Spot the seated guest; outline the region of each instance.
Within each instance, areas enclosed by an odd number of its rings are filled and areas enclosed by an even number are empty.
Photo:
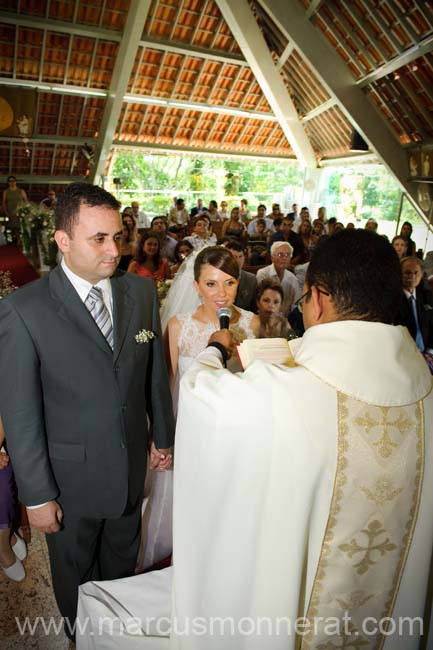
[[[137,224],[139,229],[142,228],[150,228],[150,219],[143,211],[139,209],[139,203],[136,201],[132,201],[131,206],[134,219]]]
[[[267,249],[267,243],[270,235],[270,231],[266,231],[266,223],[265,219],[257,219],[256,234],[249,235],[248,242],[248,247],[249,263],[253,266],[257,266],[266,264],[268,252]]]
[[[240,216],[243,223],[248,224],[251,218],[251,214],[249,210],[248,209],[248,200],[244,198],[240,200]]]
[[[133,247],[135,246],[138,240],[138,234],[136,222],[133,216],[132,212],[132,208],[126,207],[122,212],[122,224],[128,228],[129,232],[129,240]]]
[[[57,200],[55,191],[53,188],[49,188],[47,193],[47,197],[45,198],[40,202],[39,207],[43,208],[47,210],[53,210],[56,204]]]
[[[227,202],[223,200],[220,204],[220,208],[219,212],[220,218],[223,221],[230,218],[230,214],[228,210],[227,209]]]
[[[309,261],[312,252],[316,246],[317,242],[313,239],[312,234],[312,224],[306,220],[300,223],[298,234],[301,239],[304,248],[304,252],[303,259],[299,264],[304,264]]]
[[[401,260],[405,257],[407,257],[407,242],[404,238],[399,235],[397,235],[392,239],[391,243],[399,258]]]
[[[193,218],[204,212],[208,212],[208,208],[204,206],[203,201],[200,197],[198,200],[197,198],[197,205],[191,209],[190,213],[190,217]]]
[[[169,215],[169,223],[172,225],[187,225],[189,217],[188,212],[185,207],[184,200],[180,198],[176,200],[176,205],[170,208]]]
[[[411,238],[413,230],[411,223],[406,220],[402,225],[401,229],[400,234],[407,243],[407,256],[414,256],[416,253],[416,246],[415,242]]]
[[[430,298],[422,287],[422,281],[424,273],[422,262],[417,257],[413,256],[402,259],[401,264],[403,283],[404,298],[402,300],[401,310],[397,323],[406,326],[420,351],[431,354],[433,351],[433,310],[432,306],[429,302]]]
[[[326,228],[327,232],[328,237],[329,236],[333,235],[336,231],[337,220],[336,217],[331,217],[327,222]],[[373,227],[369,229],[373,230]]]
[[[161,258],[160,247],[160,242],[158,236],[151,231],[143,233],[141,237],[138,245],[134,260],[130,264],[127,271],[141,276],[152,278],[156,281],[162,281],[170,278],[170,274],[167,259]]]
[[[283,290],[280,283],[275,281],[271,278],[266,278],[259,285],[257,291],[257,309],[260,321],[259,338],[286,338],[290,329],[288,322],[281,312],[284,295]]]
[[[272,204],[272,209],[271,213],[266,216],[273,221],[277,218],[281,218],[281,220],[284,216],[285,215],[281,212],[280,205],[281,204],[275,203]]]
[[[220,221],[221,219],[220,214],[218,210],[218,205],[216,201],[212,199],[209,203],[208,213],[207,211],[207,213],[210,219],[210,221]]]
[[[365,229],[370,230],[374,231],[372,232],[377,232],[378,226],[377,220],[373,218],[369,218],[366,223],[365,225]],[[334,234],[333,233],[328,230],[329,235],[330,234]],[[329,222],[332,220],[329,220],[328,223],[329,226]]]
[[[248,235],[253,235],[257,233],[257,223],[258,219],[265,219],[266,229],[267,230],[275,231],[274,230],[273,220],[267,217],[266,216],[266,207],[264,204],[260,204],[257,209],[257,216],[251,220],[248,226]]]
[[[257,280],[255,274],[242,270],[245,262],[245,254],[242,245],[234,240],[227,242],[226,249],[230,251],[238,263],[240,270],[238,290],[234,304],[236,306],[246,310],[256,312],[256,296]]]
[[[239,207],[234,207],[231,211],[229,220],[225,221],[222,227],[222,237],[226,236],[237,240],[241,242],[243,239],[246,231],[245,226],[240,219],[240,214]]]
[[[190,242],[194,249],[195,250],[200,250],[205,247],[209,246],[216,245],[216,239],[215,235],[210,235],[208,229],[208,224],[210,224],[210,220],[204,216],[197,216],[195,219],[193,229],[193,234],[189,236],[185,237],[185,240]]]
[[[174,255],[175,259],[175,264],[171,266],[170,270],[172,275],[177,272],[179,268],[182,263],[194,250],[193,246],[190,241],[183,239],[178,242],[176,246]]]
[[[285,216],[292,218],[293,222],[294,222],[293,229],[294,232],[298,233],[299,229],[299,227],[302,221],[299,213],[298,212],[298,204],[293,202],[292,207],[292,212],[290,212]]]
[[[282,310],[283,315],[287,317],[295,303],[301,295],[299,284],[294,274],[287,269],[290,264],[293,249],[289,242],[278,241],[273,243],[270,250],[272,263],[257,272],[257,283],[260,284],[264,279],[269,277],[281,284],[284,295]]]
[[[169,262],[174,262],[174,251],[176,247],[177,240],[174,236],[170,236],[167,231],[167,219],[163,216],[157,216],[152,219],[151,226],[153,233],[157,235],[160,242],[161,252],[161,257],[169,259]]]
[[[124,223],[122,226],[122,234],[119,245],[119,250],[120,258],[118,268],[122,270],[127,271],[135,253],[136,245],[131,242],[131,234],[129,229]]]
[[[274,242],[284,241],[290,243],[293,250],[292,258],[291,262],[292,266],[306,262],[304,245],[300,236],[293,232],[293,220],[286,216],[282,221],[282,226],[280,231],[272,234],[269,239],[268,246],[269,250]]]

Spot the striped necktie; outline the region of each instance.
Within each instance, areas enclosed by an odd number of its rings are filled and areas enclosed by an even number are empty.
[[[111,348],[113,349],[113,328],[109,312],[104,302],[101,288],[93,286],[90,291],[85,301],[86,306]]]
[[[420,351],[423,352],[425,347],[422,335],[419,324],[417,309],[415,296],[412,294],[409,299],[411,305],[414,318],[416,327],[416,334],[415,341]]]

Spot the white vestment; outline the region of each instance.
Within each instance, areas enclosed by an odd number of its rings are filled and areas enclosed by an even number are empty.
[[[182,380],[176,440],[174,526],[174,573],[171,610],[173,630],[170,640],[145,634],[124,640],[104,638],[104,645],[87,635],[77,648],[141,648],[151,650],[163,647],[179,650],[317,650],[321,648],[358,648],[357,644],[345,645],[344,631],[325,630],[320,623],[317,637],[303,636],[298,617],[340,617],[349,612],[349,624],[360,630],[360,650],[417,650],[419,642],[419,626],[398,628],[400,617],[423,617],[433,536],[433,400],[431,376],[423,359],[405,328],[360,321],[342,321],[310,328],[301,340],[291,342],[296,367],[291,368],[255,362],[242,374],[235,375],[223,370],[218,351],[209,347],[198,358]],[[143,581],[143,601],[128,595],[128,580],[88,584],[81,587],[79,615],[95,621],[104,600],[106,616],[126,611],[145,620],[152,599],[150,579],[166,584],[169,577],[165,571],[131,579]],[[390,615],[397,624],[396,632],[385,637],[371,631]],[[160,617],[169,616],[170,606],[160,601]],[[367,616],[374,619],[366,630],[359,627]]]

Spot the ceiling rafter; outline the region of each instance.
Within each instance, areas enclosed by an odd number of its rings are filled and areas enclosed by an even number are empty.
[[[371,54],[368,49],[368,45],[365,44],[358,35],[356,31],[342,12],[338,15],[338,20],[343,28],[343,30],[349,37],[357,48],[358,50],[357,54],[361,53],[367,60],[369,64],[373,69],[376,67],[377,63],[374,58]],[[343,0],[343,7],[347,12],[347,8]],[[359,27],[360,31],[364,32],[364,30]]]
[[[312,119],[316,117],[330,108],[336,105],[336,101],[334,98],[330,98],[330,99],[318,106],[314,109],[301,118],[301,122],[307,122]]]
[[[4,23],[26,28],[46,30],[65,34],[82,36],[112,41],[120,42],[122,37],[121,33],[104,28],[102,29],[82,24],[75,24],[65,21],[49,19],[37,16],[32,16],[4,11],[0,9],[0,23]],[[80,3],[76,3],[77,8]]]
[[[399,54],[401,53],[403,48],[398,40],[389,28],[385,21],[382,17],[377,7],[373,4],[372,0],[363,0],[363,4],[367,10],[367,15],[369,15],[374,22],[378,25],[397,52]],[[380,40],[378,38],[377,43],[379,47]]]
[[[259,84],[280,124],[282,129],[301,164],[307,167],[316,167],[317,163],[313,149],[298,118],[296,109],[287,93],[284,83],[273,61],[266,43],[247,0],[238,0],[234,3],[227,0],[216,0],[217,4]]]
[[[146,38],[140,40],[140,45],[147,48],[171,52],[181,54],[185,56],[189,56],[228,63],[246,63],[245,58],[241,55],[234,53],[218,53],[217,51],[188,44],[189,45],[184,45],[177,43],[153,38],[146,36]]]
[[[311,0],[308,8],[306,11],[306,17],[309,19],[313,17],[319,10],[323,0]]]
[[[350,70],[324,38],[319,38],[315,27],[306,19],[305,12],[297,3],[288,3],[283,0],[258,0],[288,39],[293,39],[300,51],[302,46],[302,56],[315,70],[315,74],[331,95],[337,100],[341,110],[349,121],[360,133],[396,178],[405,191],[421,216],[425,219],[425,215],[418,205],[415,185],[407,179],[407,164],[406,155],[395,138],[389,138],[388,129],[384,129],[384,123],[375,107],[364,93],[356,84]]]
[[[400,25],[406,32],[412,41],[416,43],[418,40],[418,35],[409,22],[406,17],[406,13],[402,12],[399,7],[397,2],[393,0],[387,0],[387,4],[397,18],[397,20]]]
[[[123,100],[135,60],[138,47],[150,6],[152,0],[131,0],[131,1],[116,60],[112,75],[110,87],[103,115],[100,126],[98,143],[96,147],[93,166],[90,171],[89,182],[97,182],[99,178],[104,176],[105,167],[111,145],[122,107]]]
[[[387,63],[379,67],[372,72],[358,79],[356,83],[362,88],[398,70],[402,67],[410,64],[420,57],[431,52],[433,49],[433,35],[430,35],[405,51],[398,56],[392,59]]]
[[[126,145],[120,141],[115,140],[112,145],[117,149],[123,149],[154,152],[154,151],[170,153],[175,152],[184,153],[188,153],[192,155],[200,155],[226,158],[230,157],[234,159],[241,159],[246,158],[264,160],[270,159],[278,161],[290,161],[297,162],[294,155],[272,154],[274,153],[245,150],[241,151],[228,148],[212,148],[175,145],[170,145],[155,143],[135,143],[131,145]]]

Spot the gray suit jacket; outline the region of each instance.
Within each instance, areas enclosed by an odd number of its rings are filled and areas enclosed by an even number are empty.
[[[114,348],[113,352],[61,267],[57,267],[45,278],[24,287],[0,302],[0,408],[21,502],[33,506],[56,498],[67,512],[97,518],[119,517],[128,502],[133,503],[143,491],[148,441],[148,415],[156,447],[166,448],[173,444],[174,422],[160,332],[158,301],[153,281],[130,274],[117,275],[111,279],[113,302]],[[159,337],[150,342],[138,345],[134,337],[142,329],[155,331]]]
[[[256,296],[257,280],[255,274],[242,270],[240,271],[240,280],[236,299],[234,304],[243,309],[256,312]]]

